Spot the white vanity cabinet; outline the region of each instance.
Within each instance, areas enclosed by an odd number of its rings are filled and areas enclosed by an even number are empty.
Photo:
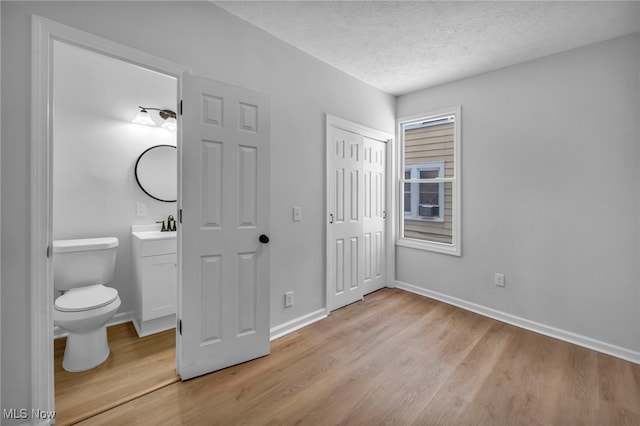
[[[144,231],[135,232],[135,227],[132,236],[132,246],[134,262],[137,301],[134,323],[137,334],[141,337],[176,327],[177,298],[177,248],[176,232]]]

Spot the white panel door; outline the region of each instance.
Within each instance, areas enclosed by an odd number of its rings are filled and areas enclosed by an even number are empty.
[[[385,286],[385,229],[386,207],[385,197],[386,143],[365,137],[363,137],[363,178],[364,182],[363,217],[363,228],[364,282],[364,294],[368,294]]]
[[[183,74],[182,108],[181,193],[182,223],[180,231],[181,258],[181,296],[179,313],[182,323],[182,334],[178,338],[178,371],[183,380],[269,354],[269,247],[266,240],[269,226],[269,165],[270,113],[268,95],[190,75]]]
[[[363,175],[363,137],[331,126],[329,138],[331,161],[329,184],[331,185],[329,198],[331,215],[329,249],[329,287],[329,305],[331,311],[362,299],[364,294],[363,215],[364,188]]]

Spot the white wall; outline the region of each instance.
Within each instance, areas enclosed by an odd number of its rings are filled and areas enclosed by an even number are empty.
[[[430,112],[458,104],[462,106],[462,258],[404,248],[397,249],[397,280],[503,312],[633,351],[640,351],[639,330],[639,154],[638,150],[639,80],[639,37],[635,34],[544,58],[400,97],[397,102],[397,117]],[[506,288],[496,287],[493,282],[494,272],[506,273]]]
[[[177,81],[173,78],[62,43],[55,42],[54,54],[53,196],[53,239],[89,238],[113,236],[119,239],[114,280],[110,285],[118,290],[122,303],[118,314],[130,313],[135,307],[135,291],[131,244],[131,225],[150,224],[176,214],[176,204],[157,201],[147,195],[139,188],[133,173],[138,156],[148,148],[158,144],[176,145],[176,133],[161,128],[135,124],[131,121],[137,114],[139,105],[176,110]],[[147,216],[137,216],[136,201],[147,205]]]
[[[324,112],[388,132],[394,132],[395,99],[309,56],[206,2],[2,2],[2,103],[11,107],[2,109],[2,278],[2,314],[12,322],[2,321],[2,407],[29,407],[29,343],[30,339],[29,258],[29,171],[30,17],[33,13],[153,54],[192,68],[194,74],[269,93],[271,97],[272,134],[271,155],[271,327],[275,326],[323,308],[325,304],[324,247],[325,213],[324,202]],[[295,306],[284,310],[283,295],[288,290],[295,291]],[[303,208],[303,221],[293,223],[291,209],[294,204]]]

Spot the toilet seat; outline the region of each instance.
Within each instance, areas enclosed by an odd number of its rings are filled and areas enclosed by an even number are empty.
[[[55,309],[64,312],[75,312],[86,311],[108,305],[118,298],[118,290],[100,284],[84,287],[76,288],[68,291],[55,300]]]

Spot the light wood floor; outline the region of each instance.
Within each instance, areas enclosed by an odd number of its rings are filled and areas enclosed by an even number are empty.
[[[520,425],[531,424],[554,425],[640,425],[640,366],[557,340],[533,333],[413,294],[394,289],[385,289],[367,296],[364,300],[334,312],[330,317],[272,342],[272,355],[191,380],[170,385],[82,422],[81,425],[223,425],[285,424],[320,425],[344,424],[367,425],[390,424]]]
[[[72,424],[92,416],[179,380],[175,372],[175,330],[170,330],[143,338],[138,337],[131,322],[107,328],[111,353],[106,362],[95,368],[87,371],[74,373],[65,371],[61,365],[67,338],[55,339],[54,344],[54,357],[56,426]]]

